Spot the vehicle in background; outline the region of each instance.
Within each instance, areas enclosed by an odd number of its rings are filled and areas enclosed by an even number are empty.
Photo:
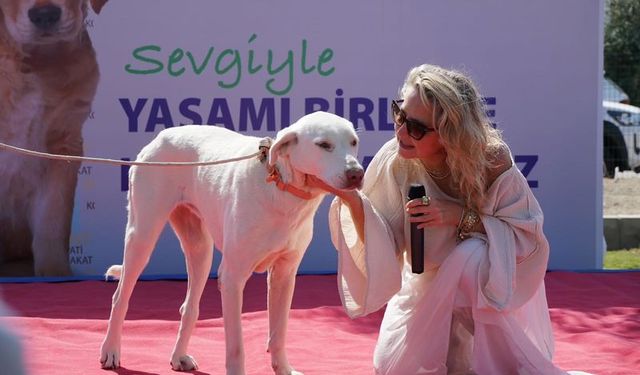
[[[629,104],[630,102],[629,96],[625,93],[623,89],[618,86],[615,82],[605,76],[603,79],[603,101],[617,102],[625,104]]]
[[[619,171],[632,170],[640,173],[640,108],[627,104],[630,98],[621,88],[608,78],[603,78],[603,154],[604,158],[603,171],[605,177],[614,177],[616,167]]]

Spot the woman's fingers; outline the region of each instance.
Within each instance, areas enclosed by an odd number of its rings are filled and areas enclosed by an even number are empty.
[[[425,199],[421,198],[413,199],[408,202],[407,201],[406,207],[407,209],[415,207],[428,206],[434,201],[431,197],[427,197],[426,201],[428,201],[428,204],[425,204]]]
[[[419,223],[418,228],[424,228],[425,226],[448,225],[457,225],[457,221],[459,217],[461,208],[459,204],[446,200],[442,200],[433,198],[425,199],[417,198],[406,203],[406,210],[409,216],[409,222],[414,223]],[[423,203],[429,203],[427,205]]]
[[[433,201],[429,196],[425,199],[421,198],[414,199],[408,202],[405,207],[407,211],[410,216],[421,215],[429,212],[429,208],[432,206],[432,202],[436,203],[434,199]]]

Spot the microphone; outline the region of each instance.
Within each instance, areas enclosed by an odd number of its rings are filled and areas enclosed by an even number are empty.
[[[417,229],[418,223],[411,223],[410,229],[411,247],[411,260],[412,272],[415,274],[421,274],[424,270],[424,229]],[[417,184],[411,184],[408,194],[408,199],[411,200],[426,196],[426,192],[424,186]],[[411,215],[415,217],[420,215]]]

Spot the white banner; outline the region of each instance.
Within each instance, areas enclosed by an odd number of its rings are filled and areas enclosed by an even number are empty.
[[[487,100],[489,117],[503,133],[546,215],[545,230],[551,244],[550,269],[591,269],[601,266],[602,236],[602,141],[599,85],[602,69],[602,2],[597,0],[529,1],[497,0],[471,1],[456,0],[408,1],[374,0],[276,1],[138,0],[108,2],[99,15],[91,14],[87,21],[102,73],[91,116],[83,128],[86,156],[135,159],[137,152],[163,129],[188,123],[213,124],[256,136],[271,136],[306,113],[321,109],[349,118],[358,128],[362,143],[360,159],[366,164],[382,144],[394,135],[389,108],[409,68],[426,62],[463,70],[476,81]],[[101,275],[109,265],[122,263],[126,208],[127,168],[86,162],[80,170],[73,220],[70,257],[75,275]],[[327,230],[327,198],[316,215],[314,238],[299,269],[301,273],[335,272],[338,261]],[[184,261],[177,240],[167,226],[145,271],[146,275],[185,273]],[[213,269],[214,274],[221,257],[218,252]]]

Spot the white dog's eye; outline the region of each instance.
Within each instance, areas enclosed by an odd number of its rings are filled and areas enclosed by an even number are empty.
[[[319,141],[321,142],[317,142],[316,145],[323,149],[327,151],[332,151],[334,147],[331,143],[324,141]]]
[[[355,147],[356,145],[357,147],[357,143],[358,143],[356,139],[355,139],[351,142],[351,146]]]

